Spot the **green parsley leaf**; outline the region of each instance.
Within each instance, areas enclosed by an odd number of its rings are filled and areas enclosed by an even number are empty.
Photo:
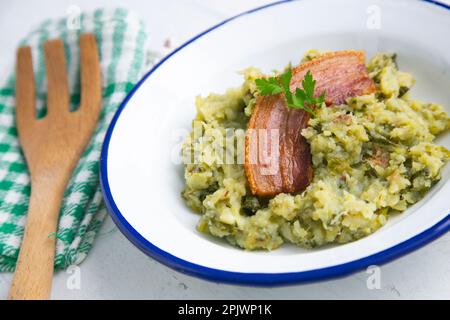
[[[275,77],[270,77],[272,78],[262,79],[256,79],[255,82],[258,89],[261,95],[272,95],[284,92],[284,90],[280,85],[277,78]]]
[[[292,76],[292,69],[289,68],[286,72],[280,75],[280,82],[285,92],[288,91],[290,91],[290,84]]]
[[[298,88],[297,87],[295,94],[293,98],[293,102],[294,102],[292,107],[295,108],[300,108],[305,106],[306,98],[305,92]]]
[[[314,100],[314,90],[316,82],[313,78],[311,73],[312,72],[308,71],[305,76],[302,82],[302,86],[304,90],[308,101],[311,102]]]
[[[325,100],[325,90],[319,97],[315,99],[316,107],[320,108],[322,104]]]
[[[278,77],[273,77],[258,79],[255,80],[256,85],[258,90],[261,95],[272,95],[282,93],[284,93],[285,99],[288,106],[295,109],[302,109],[314,115],[314,108],[320,108],[322,103],[325,101],[325,91],[318,97],[314,99],[314,94],[316,82],[313,77],[310,71],[307,72],[302,82],[302,89],[297,87],[294,94],[290,90],[290,84],[292,77],[292,69],[290,66],[285,72]]]

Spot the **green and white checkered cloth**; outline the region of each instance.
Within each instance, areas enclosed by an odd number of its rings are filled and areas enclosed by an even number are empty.
[[[115,112],[122,101],[142,75],[144,68],[146,35],[143,23],[134,14],[122,9],[103,9],[88,13],[82,13],[77,21],[68,23],[67,19],[45,21],[19,44],[32,46],[36,85],[36,92],[38,116],[45,114],[46,104],[46,87],[43,42],[49,39],[60,38],[64,40],[72,108],[80,103],[79,51],[78,40],[80,33],[92,32],[96,35],[101,65],[103,93],[102,110],[99,122],[93,137],[78,164],[67,188],[62,205],[58,227],[55,267],[61,269],[73,264],[78,264],[85,258],[106,215],[106,212],[99,187],[98,169],[102,142],[107,128]],[[0,271],[14,271],[26,220],[30,191],[30,180],[24,158],[18,141],[15,123],[15,78],[13,74],[4,86],[0,87]]]

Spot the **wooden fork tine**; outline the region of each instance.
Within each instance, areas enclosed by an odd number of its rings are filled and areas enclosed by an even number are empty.
[[[65,62],[64,46],[62,40],[52,40],[44,42],[45,60],[47,75],[47,115],[50,116],[58,116],[57,117],[69,112],[69,96],[67,74]]]
[[[89,113],[93,116],[97,115],[101,105],[101,81],[100,68],[97,47],[95,36],[92,34],[82,34],[80,37],[80,54],[81,76],[81,102],[79,110],[83,112],[84,111]]]
[[[30,47],[22,47],[18,49],[17,55],[16,76],[16,113],[18,126],[23,127],[27,127],[28,124],[35,120],[35,88],[31,49]]]

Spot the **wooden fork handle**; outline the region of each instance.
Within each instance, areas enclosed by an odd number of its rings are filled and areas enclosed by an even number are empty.
[[[54,262],[56,238],[56,233],[60,206],[69,177],[69,174],[60,174],[57,176],[52,176],[42,177],[32,180],[31,195],[25,231],[17,263],[12,285],[9,292],[9,299],[14,300],[26,300],[49,299],[51,290],[54,267]]]

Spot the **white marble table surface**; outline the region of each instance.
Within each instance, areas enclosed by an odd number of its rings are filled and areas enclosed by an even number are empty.
[[[309,284],[275,288],[259,288],[227,285],[208,282],[178,273],[149,258],[128,242],[108,217],[90,254],[80,268],[80,289],[74,289],[67,283],[71,275],[63,271],[55,275],[52,297],[56,299],[328,299],[347,299],[352,298],[367,299],[450,298],[450,232],[432,243],[410,254],[381,267],[381,288],[369,290],[365,284],[369,275],[365,271],[340,279]],[[13,62],[15,46],[18,40],[22,37],[38,22],[45,18],[64,16],[69,5],[76,5],[85,10],[91,10],[98,7],[109,7],[123,5],[138,12],[146,22],[149,36],[149,46],[156,51],[161,48],[165,39],[171,37],[178,42],[182,42],[228,17],[249,9],[271,2],[271,0],[129,0],[125,1],[113,0],[42,0],[38,2],[23,0],[0,0],[0,30],[3,30],[0,37],[0,80],[8,73]],[[5,298],[11,281],[11,274],[2,273],[0,277],[0,299]],[[450,0],[443,1],[450,4]]]

